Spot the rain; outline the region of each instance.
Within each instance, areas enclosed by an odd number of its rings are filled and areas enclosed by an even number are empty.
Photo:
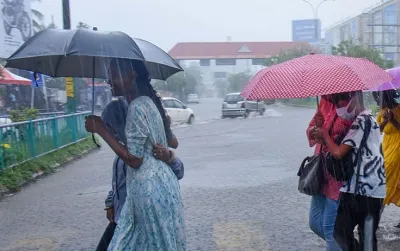
[[[6,251],[44,250],[49,251],[96,250],[221,250],[331,251],[336,250],[398,250],[400,243],[400,180],[400,157],[394,149],[399,146],[394,137],[400,136],[400,65],[398,31],[400,16],[398,1],[356,0],[293,0],[205,1],[197,2],[178,0],[163,1],[25,0],[0,0],[1,17],[0,42],[0,249]],[[354,165],[348,174],[342,166]],[[138,143],[145,133],[146,139]]]

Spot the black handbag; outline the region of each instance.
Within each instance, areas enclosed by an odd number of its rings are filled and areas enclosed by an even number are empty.
[[[304,159],[297,174],[299,177],[298,188],[299,192],[311,196],[320,194],[323,187],[325,183],[324,175],[325,155],[321,152],[317,155],[311,156]]]
[[[319,154],[314,156],[306,157],[301,164],[301,165],[297,174],[299,177],[298,188],[299,192],[311,196],[320,194],[325,184],[325,174],[326,156],[322,152],[322,146],[321,146]],[[329,129],[329,134],[331,134],[334,124],[337,118],[336,114],[335,117]]]

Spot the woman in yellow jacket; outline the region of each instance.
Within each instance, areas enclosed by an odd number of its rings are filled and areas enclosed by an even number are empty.
[[[379,93],[379,104],[381,108],[377,121],[378,121],[381,131],[384,134],[382,147],[384,158],[386,174],[386,196],[384,201],[384,205],[388,205],[392,203],[399,207],[400,207],[400,135],[400,105],[397,103],[399,96],[396,90],[390,90]],[[399,223],[398,227],[400,227]]]

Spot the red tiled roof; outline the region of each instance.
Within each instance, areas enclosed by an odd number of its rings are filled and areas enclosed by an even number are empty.
[[[308,43],[302,42],[186,42],[177,44],[168,52],[173,58],[178,60],[203,59],[228,58],[266,58],[277,55],[282,51],[284,51],[297,48],[298,49],[304,48],[311,49],[311,47]],[[239,52],[240,49],[243,52]]]

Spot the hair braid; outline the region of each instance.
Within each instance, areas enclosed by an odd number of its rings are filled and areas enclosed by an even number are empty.
[[[115,64],[114,65],[119,68],[121,72],[125,72],[134,71],[138,74],[136,78],[136,83],[139,94],[150,97],[156,106],[162,118],[165,132],[167,139],[172,138],[172,132],[170,126],[170,120],[167,118],[166,113],[162,104],[161,98],[157,96],[156,92],[150,82],[149,74],[146,66],[143,62],[139,61],[135,61],[124,59],[116,59],[111,61],[111,65]]]
[[[146,80],[142,78],[141,78],[137,80],[137,86],[140,93],[141,94],[150,97],[156,106],[160,114],[163,121],[164,129],[168,140],[172,135],[172,132],[170,126],[170,122],[166,114],[164,107],[163,107],[161,98],[159,97],[151,84],[149,79]]]

